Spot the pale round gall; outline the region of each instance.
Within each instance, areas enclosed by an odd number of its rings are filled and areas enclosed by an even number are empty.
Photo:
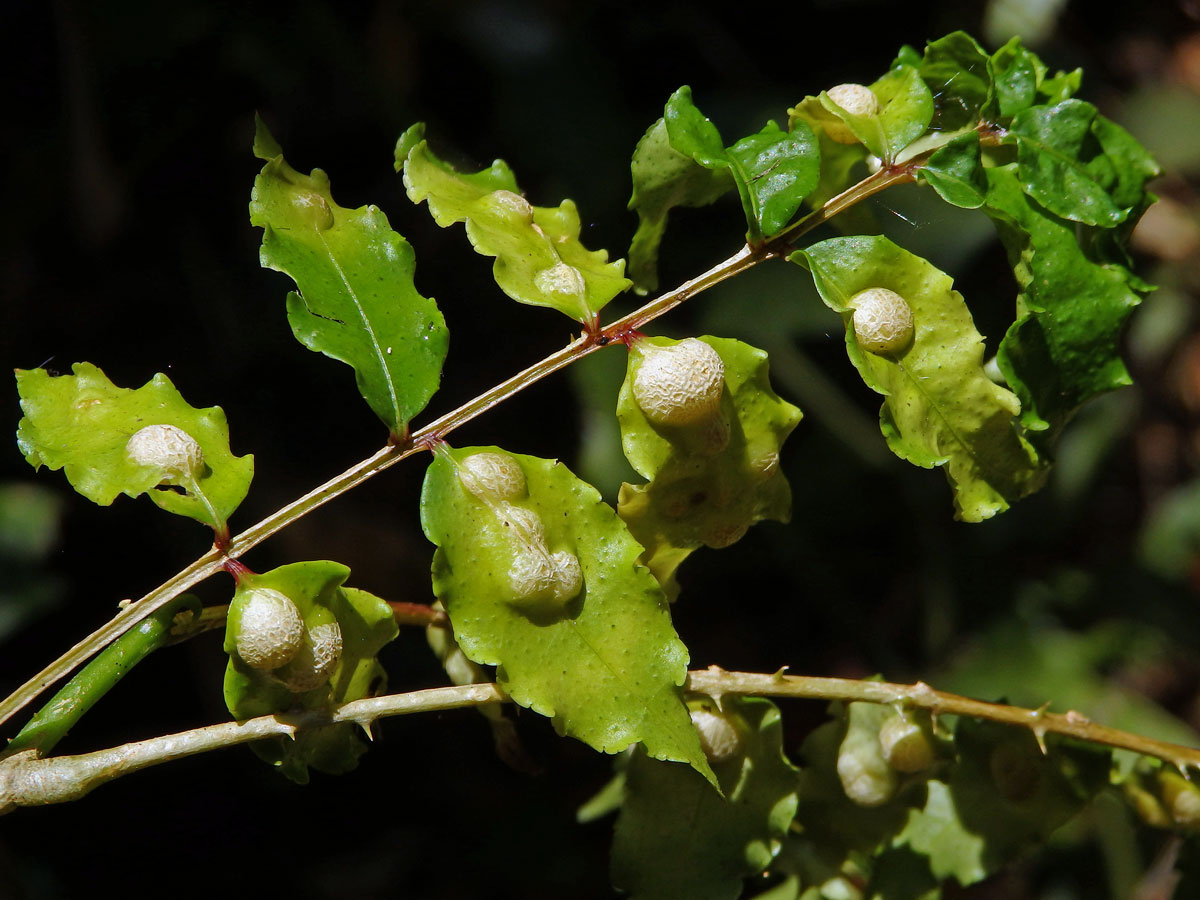
[[[178,427],[167,424],[145,426],[132,435],[126,443],[126,454],[137,465],[158,468],[162,474],[161,483],[177,484],[198,478],[203,469],[204,459],[201,447],[193,437]]]
[[[518,499],[526,495],[527,488],[525,475],[518,461],[508,454],[487,451],[473,454],[460,461],[457,471],[462,486],[479,499],[497,501]]]
[[[846,83],[832,87],[825,93],[835,104],[851,115],[872,117],[878,115],[879,111],[878,99],[868,87],[855,83]],[[838,143],[848,145],[858,143],[859,139],[844,122],[838,121],[825,124],[825,131],[831,139]]]
[[[536,511],[505,503],[500,511],[500,519],[505,526],[511,529],[518,543],[536,547],[544,546],[545,536],[544,524]]]
[[[908,302],[899,294],[886,288],[876,287],[856,293],[847,304],[853,311],[852,319],[855,337],[860,347],[876,355],[895,356],[906,350],[911,343],[915,334],[913,314]]]
[[[304,644],[306,629],[296,605],[288,596],[277,590],[266,588],[256,588],[249,591],[240,601],[240,611],[235,638],[236,651],[241,659],[252,668],[265,671],[277,669],[295,658]]]
[[[522,196],[512,191],[502,189],[494,191],[483,199],[484,203],[500,215],[520,220],[528,224],[532,223],[534,218],[534,210],[530,203]]]
[[[708,420],[718,411],[724,387],[724,363],[715,349],[697,338],[687,338],[674,345],[659,346],[644,342],[634,346],[643,357],[634,377],[632,388],[634,399],[651,424],[665,426],[685,426]]]
[[[586,291],[586,284],[581,272],[575,267],[563,262],[558,262],[554,266],[537,272],[534,277],[534,282],[539,291],[545,294],[573,297],[583,297]]]
[[[908,774],[924,771],[935,762],[935,751],[932,743],[924,728],[917,722],[905,715],[898,714],[882,723],[879,734],[880,748],[884,759],[893,768],[900,772]]]
[[[315,625],[306,630],[302,645],[295,657],[275,672],[275,676],[290,690],[297,693],[311,690],[326,683],[339,662],[343,647],[342,631],[336,622]]]
[[[514,553],[513,562],[508,574],[512,603],[519,607],[559,609],[580,593],[583,585],[582,571],[577,557],[568,551],[559,551],[549,555],[543,547],[523,546]]]
[[[719,763],[735,757],[741,751],[741,737],[735,724],[725,715],[703,708],[690,710],[690,717],[697,730],[702,750],[709,761],[713,763]]]

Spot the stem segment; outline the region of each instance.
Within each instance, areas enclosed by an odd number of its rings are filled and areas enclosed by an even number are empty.
[[[379,718],[422,712],[493,705],[510,701],[496,684],[471,684],[356,700],[330,710],[313,710],[291,715],[276,715],[214,725],[85,754],[41,759],[31,749],[0,761],[0,815],[21,806],[46,805],[78,799],[104,783],[151,766],[216,749],[270,737],[293,736],[301,730],[341,723],[354,723],[367,730]],[[970,716],[1031,729],[1041,744],[1047,734],[1058,734],[1162,759],[1184,771],[1189,766],[1200,770],[1200,750],[1131,734],[1093,723],[1076,712],[1061,714],[984,702],[935,690],[922,682],[911,685],[832,678],[724,671],[716,666],[688,673],[685,690],[718,698],[727,694],[868,702],[926,709],[934,714]]]

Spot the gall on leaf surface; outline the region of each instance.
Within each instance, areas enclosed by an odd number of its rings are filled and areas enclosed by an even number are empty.
[[[396,168],[401,169],[408,196],[413,203],[427,202],[435,222],[442,228],[465,221],[468,239],[479,254],[494,257],[493,273],[497,285],[511,298],[523,304],[553,308],[581,322],[590,324],[609,301],[633,285],[624,275],[624,260],[609,261],[606,250],[588,251],[580,241],[580,218],[574,202],[566,198],[558,207],[534,207],[523,198],[511,169],[501,159],[477,173],[461,173],[435,155],[422,138],[422,125],[408,129],[397,143]]]
[[[224,697],[230,713],[238,720],[286,712],[297,708],[320,709],[383,693],[387,675],[375,655],[399,633],[388,603],[368,592],[343,586],[351,571],[347,567],[332,561],[309,561],[285,565],[265,573],[246,576],[239,583],[239,592],[266,588],[284,593],[296,605],[307,627],[335,619],[342,633],[342,653],[326,684],[298,693],[291,692],[274,673],[252,669],[237,657],[233,619],[226,625],[225,650],[230,656],[224,679]],[[329,774],[339,774],[352,770],[367,746],[358,735],[358,725],[343,723],[296,732],[295,738],[279,737],[252,743],[253,751],[295,783],[308,783],[310,767]]]
[[[518,518],[500,502],[489,502],[466,490],[458,472],[462,459],[479,452],[507,453],[494,446],[440,450],[425,476],[420,511],[425,534],[437,546],[432,567],[434,592],[445,607],[461,650],[476,663],[497,666],[497,681],[515,702],[553,719],[555,729],[606,753],[616,753],[639,741],[654,758],[689,763],[707,779],[713,778],[681,695],[689,654],[673,628],[664,594],[652,575],[637,561],[642,549],[598,492],[557,461],[510,453],[524,471],[528,495],[512,503],[523,511]],[[531,525],[548,552],[573,554],[583,574],[580,592],[555,608],[531,608],[515,602],[511,576],[516,555],[524,550]]]
[[[739,754],[712,764],[725,795],[718,794],[698,773],[684,766],[652,759],[639,749],[630,758],[624,772],[623,804],[615,828],[611,865],[613,884],[636,900],[734,900],[741,895],[744,879],[761,874],[777,855],[797,807],[798,771],[783,754],[781,719],[777,708],[765,699],[729,697],[722,701],[722,712],[736,725],[740,738]]]
[[[1032,733],[1003,725],[964,718],[959,720],[954,736],[958,764],[943,778],[928,781],[925,804],[909,813],[908,821],[895,837],[896,846],[906,846],[926,857],[933,875],[940,881],[952,877],[965,886],[981,881],[1044,839],[1082,810],[1095,794],[1110,786],[1111,752],[1096,745],[1072,744],[1047,736],[1047,751],[1044,755]]]
[[[328,176],[318,168],[307,176],[290,167],[263,123],[258,121],[254,154],[267,162],[255,180],[250,205],[251,223],[264,229],[260,258],[263,266],[290,275],[300,290],[287,295],[287,318],[295,336],[306,347],[352,366],[359,393],[394,435],[403,435],[409,420],[424,408],[438,387],[448,344],[448,331],[434,300],[419,295],[414,284],[415,258],[410,244],[390,228],[385,214],[373,204],[350,210],[333,202]]]
[[[672,147],[664,119],[659,119],[638,142],[631,161],[633,192],[628,207],[638,213],[638,225],[629,250],[629,274],[633,281],[635,293],[644,295],[658,288],[657,266],[658,253],[671,209],[678,207],[698,207],[711,204],[735,187],[731,172],[726,168],[709,169]]]
[[[1119,352],[1122,327],[1134,307],[1141,301],[1137,291],[1141,283],[1119,262],[1091,260],[1078,243],[1076,224],[1058,217],[1024,194],[1014,164],[987,169],[989,188],[984,209],[992,219],[1004,245],[1018,285],[1016,319],[999,346],[997,361],[1008,383],[1017,392],[1023,406],[1022,420],[1040,446],[1050,444],[1077,408],[1090,397],[1131,382]]]
[[[813,131],[804,122],[794,123],[791,130],[784,130],[770,120],[760,132],[742,138],[726,149],[716,126],[693,104],[690,87],[683,86],[670,97],[663,112],[669,145],[677,152],[714,171],[727,170],[733,176],[747,219],[749,241],[756,242],[779,233],[790,223],[804,200],[818,185],[821,166],[820,146]]]
[[[246,496],[253,474],[253,456],[236,457],[230,452],[228,428],[224,413],[218,406],[199,410],[187,404],[166,375],[159,373],[139,389],[118,388],[94,365],[85,362],[73,364],[72,375],[52,376],[44,369],[17,370],[16,377],[23,415],[17,430],[18,446],[30,465],[62,470],[75,490],[97,504],[107,506],[121,493],[134,497],[146,492],[159,507],[224,531],[228,518]],[[164,471],[156,466],[137,464],[126,451],[130,437],[151,425],[171,425],[187,433],[199,446],[204,458],[193,482],[163,485]]]
[[[875,116],[857,115],[847,111],[834,102],[825,91],[817,99],[827,112],[838,119],[876,156],[886,163],[894,162],[902,150],[926,132],[932,119],[934,108],[932,95],[917,69],[909,65],[899,65],[868,86],[878,101],[879,111]]]
[[[649,482],[641,485],[622,484],[617,511],[645,551],[642,559],[673,599],[679,592],[674,573],[688,555],[701,546],[724,547],[740,537],[753,524],[764,519],[787,522],[791,511],[791,491],[778,459],[782,443],[801,420],[801,410],[780,398],[770,385],[767,353],[734,339],[703,336],[697,339],[715,350],[724,364],[725,383],[717,413],[711,420],[685,426],[656,426],[649,420],[634,396],[634,383],[646,356],[636,348],[675,347],[682,342],[663,337],[639,338],[629,355],[627,373],[619,394],[617,412],[624,452],[632,467]]]
[[[878,235],[830,239],[793,254],[789,259],[810,269],[824,303],[844,316],[848,355],[867,385],[886,397],[880,413],[881,429],[895,455],[923,467],[943,466],[953,490],[957,518],[972,522],[984,520],[1040,486],[1046,470],[1017,424],[1021,404],[1013,393],[993,383],[983,371],[984,345],[962,296],[954,290],[951,278],[926,261]],[[894,358],[865,352],[854,339],[853,313],[848,304],[855,293],[880,286],[902,295],[912,310],[916,330],[911,346]]]

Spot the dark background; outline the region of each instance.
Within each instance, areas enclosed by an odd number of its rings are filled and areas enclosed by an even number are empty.
[[[916,46],[959,27],[982,37],[985,4],[851,0],[713,8],[688,3],[476,2],[57,2],[5,6],[4,144],[0,358],[7,367],[60,370],[86,359],[129,388],[165,371],[192,405],[225,408],[235,453],[255,453],[257,479],[232,524],[238,531],[380,447],[386,435],[354,390],[351,370],[300,347],[282,315],[289,279],[257,267],[260,233],[247,222],[254,112],[262,114],[297,169],[325,168],[341,205],[379,204],[417,250],[417,289],[438,299],[452,333],[443,387],[420,422],[452,408],[568,341],[572,324],[552,312],[508,302],[458,227],[442,231],[406,199],[390,158],[396,136],[421,119],[438,153],[472,169],[504,156],[535,204],[578,201],[587,245],[622,257],[637,220],[626,211],[629,153],[672,91],[685,82],[730,143],[824,86],[878,77],[904,41]],[[1044,634],[1089,635],[1102,625],[1130,629],[1149,643],[1108,649],[1097,676],[1196,721],[1195,522],[1165,532],[1182,550],[1165,563],[1138,549],[1196,473],[1195,243],[1196,122],[1200,75],[1196,6],[1162,0],[1098,19],[1087,2],[1069,2],[1037,49],[1054,68],[1086,67],[1084,98],[1134,128],[1169,165],[1159,190],[1183,218],[1140,241],[1140,258],[1165,299],[1129,351],[1139,385],[1084,412],[1060,474],[1043,493],[983,526],[955,524],[942,475],[908,468],[888,456],[872,422],[878,403],[846,364],[837,327],[812,300],[799,270],[753,272],[655,324],[671,334],[714,331],[771,349],[780,391],[809,413],[784,455],[796,498],[792,525],[763,524],[730,551],[699,553],[684,567],[676,621],[696,665],[911,679],[982,677],[990,694],[1036,705],[1047,698],[962,661],[964,651],[1016,626],[1030,647]],[[463,712],[385,721],[357,773],[294,787],[239,747],[161,767],[114,783],[73,805],[22,811],[0,820],[0,898],[76,897],[106,885],[149,896],[428,897],[607,897],[608,822],[576,826],[573,811],[606,780],[610,763],[525,713],[519,727],[543,775],[518,775],[496,759],[482,718]],[[113,614],[118,599],[142,595],[208,548],[202,529],[127,497],[101,509],[72,494],[61,474],[32,472],[13,446],[1,456],[0,689],[8,691]],[[392,600],[427,602],[430,552],[415,515],[424,464],[414,459],[322,509],[246,556],[256,571],[303,559],[333,558],[353,568],[351,583]],[[623,360],[613,349],[576,374],[549,379],[464,428],[453,439],[563,459],[613,496],[621,475],[609,414]],[[222,720],[220,638],[210,633],[143,664],[59,748],[75,753]],[[1003,254],[977,220],[944,219],[912,192],[876,210],[882,228],[952,272],[993,344],[1011,317],[1012,287]],[[662,284],[671,287],[738,249],[740,212],[724,204],[676,214],[663,251]],[[1039,896],[1051,877],[1077,890],[1101,853],[1085,840],[1051,867],[1032,862],[976,896]],[[393,691],[444,683],[419,630],[408,630],[384,653]],[[787,707],[791,747],[824,714],[818,703]],[[206,603],[227,602],[231,584],[219,577],[198,590]],[[0,419],[14,429],[21,413],[9,390]]]

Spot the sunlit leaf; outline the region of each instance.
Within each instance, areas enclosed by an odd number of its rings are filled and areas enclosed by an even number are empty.
[[[953,489],[957,516],[967,521],[980,521],[1006,508],[1011,502],[1037,488],[1044,476],[1044,468],[1016,425],[1021,404],[1012,393],[993,383],[983,371],[983,341],[960,294],[953,290],[952,280],[930,263],[902,249],[884,237],[833,238],[792,255],[792,260],[808,266],[825,303],[844,316],[848,355],[869,387],[886,396],[880,415],[881,427],[891,449],[900,457],[922,467],[944,466]],[[911,309],[916,331],[911,344],[900,355],[888,356],[861,349],[854,335],[852,299],[861,291],[879,286],[903,296]]]
[[[146,492],[163,509],[204,522],[219,532],[247,493],[253,473],[253,456],[234,457],[230,451],[226,418],[219,406],[200,410],[189,406],[166,376],[160,373],[138,390],[115,387],[100,369],[87,362],[74,364],[71,375],[53,377],[44,369],[18,370],[16,378],[24,415],[17,430],[18,444],[27,461],[36,468],[63,469],[74,489],[97,504],[108,505],[121,493],[134,497]],[[147,426],[168,425],[180,429],[199,445],[203,460],[194,478],[168,476],[161,467],[136,463],[126,448],[131,438]]]
[[[280,679],[280,670],[265,672],[250,667],[237,655],[233,630],[237,624],[232,616],[227,627],[225,650],[230,656],[224,679],[224,697],[231,714],[238,719],[282,713],[294,708],[319,709],[382,693],[386,685],[386,674],[375,656],[383,646],[396,637],[398,631],[391,608],[384,601],[365,591],[342,587],[351,570],[331,561],[311,561],[286,565],[258,575],[244,576],[239,582],[238,593],[264,588],[282,592],[296,605],[306,625],[335,619],[342,636],[342,654],[327,683],[297,693],[289,689]],[[252,749],[291,780],[307,784],[310,767],[333,775],[351,771],[366,748],[354,724],[338,724],[300,731],[293,737],[279,737],[253,743]]]
[[[557,730],[613,754],[640,740],[654,758],[688,762],[707,777],[710,773],[681,696],[688,656],[672,625],[665,597],[651,574],[636,561],[642,549],[598,492],[556,461],[508,453],[492,446],[441,450],[427,472],[421,503],[424,532],[438,548],[433,560],[433,590],[444,605],[463,653],[479,664],[497,666],[496,679],[514,701],[552,719]],[[472,480],[469,457],[495,453],[512,477],[494,491]]]
[[[971,131],[951,141],[933,153],[927,162],[917,170],[918,177],[928,183],[947,202],[960,207],[973,209],[983,205],[987,189],[987,180],[980,159],[978,132]]]
[[[624,275],[624,260],[609,262],[606,250],[588,251],[580,241],[580,218],[573,201],[565,200],[557,207],[534,207],[521,195],[513,173],[501,159],[477,173],[461,173],[433,154],[426,141],[413,139],[420,133],[410,129],[400,141],[407,153],[403,160],[397,155],[397,167],[403,166],[403,177],[409,198],[415,203],[426,201],[436,223],[442,227],[465,221],[467,236],[478,253],[497,258],[492,269],[497,284],[510,298],[522,303],[553,308],[581,322],[590,323],[611,299],[629,288],[631,283]]]
[[[646,485],[622,485],[618,509],[633,535],[646,549],[643,559],[672,598],[679,591],[673,575],[683,559],[699,546],[725,547],[739,539],[753,523],[766,519],[786,522],[791,513],[791,490],[778,462],[781,444],[802,418],[799,409],[778,397],[770,385],[767,354],[740,341],[705,336],[697,339],[715,350],[724,364],[724,384],[718,409],[710,419],[684,426],[655,425],[647,417],[634,395],[633,384],[648,354],[656,348],[676,347],[682,342],[660,337],[644,337],[632,343],[626,378],[619,394],[617,412],[625,455],[635,470],[649,481]]]
[[[676,207],[696,207],[710,204],[733,188],[734,184],[729,171],[723,167],[712,171],[671,147],[664,119],[659,119],[638,142],[631,164],[633,192],[628,208],[638,211],[639,223],[629,251],[629,273],[639,294],[645,294],[657,289],[657,255],[670,210]]]
[[[264,228],[261,265],[291,275],[300,292],[288,294],[287,317],[297,339],[307,347],[352,366],[358,389],[371,408],[394,434],[403,434],[408,421],[424,408],[437,389],[449,339],[444,320],[434,301],[418,294],[413,283],[415,264],[412,247],[391,228],[379,207],[343,208],[333,201],[327,175],[318,169],[305,176],[286,163],[278,146],[260,120],[254,153],[268,162],[256,178],[250,205],[251,223]]]
[[[1045,208],[1059,216],[1086,224],[1110,227],[1122,221],[1126,214],[1096,179],[1096,173],[1088,164],[1094,155],[1088,142],[1097,113],[1095,107],[1083,101],[1069,99],[1051,106],[1039,106],[1022,110],[1013,119],[1006,139],[1016,143],[1018,154],[1017,172],[1024,190]]]
[[[874,83],[868,86],[878,101],[880,111],[874,116],[852,114],[845,110],[832,100],[825,91],[818,98],[826,110],[843,121],[873,154],[886,162],[894,161],[899,153],[927,130],[933,117],[934,107],[932,95],[917,69],[910,66],[902,65],[891,70]]]
[[[787,132],[771,121],[758,133],[741,139],[726,150],[716,126],[699,111],[692,101],[690,88],[684,86],[674,93],[665,107],[664,120],[670,147],[702,166],[715,171],[728,170],[734,179],[747,217],[749,239],[755,241],[777,234],[792,220],[806,196],[816,188],[820,175],[820,147],[812,130],[803,122],[794,122]]]
[[[682,765],[655,760],[635,751],[625,771],[624,802],[616,826],[611,865],[614,884],[636,900],[732,900],[740,896],[744,878],[762,873],[776,855],[796,809],[797,771],[783,755],[781,722],[777,708],[767,700],[753,698],[726,698],[720,708],[739,732],[740,746],[732,758],[712,763],[725,795],[718,794],[698,773]]]

